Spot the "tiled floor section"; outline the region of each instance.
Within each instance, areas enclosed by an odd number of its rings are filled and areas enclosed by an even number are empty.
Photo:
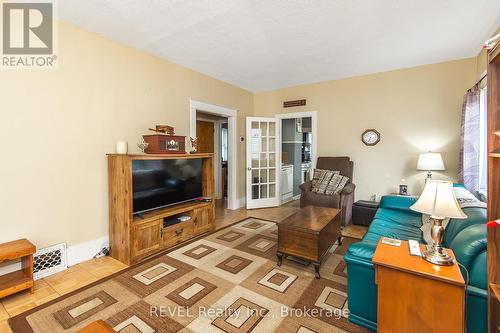
[[[99,279],[110,275],[127,267],[126,265],[110,257],[104,257],[90,260],[71,267],[64,271],[36,281],[34,294],[25,291],[3,298],[0,304],[0,333],[10,333],[11,331],[7,322],[8,318],[47,302],[53,299],[82,287]],[[241,220],[247,217],[254,217],[279,222],[299,210],[299,201],[293,201],[280,207],[249,210],[244,209],[232,210],[224,209],[224,202],[218,201],[216,205],[216,223],[217,229],[221,228]],[[350,225],[343,229],[342,233],[346,236],[357,238],[362,238],[366,231],[366,227]]]

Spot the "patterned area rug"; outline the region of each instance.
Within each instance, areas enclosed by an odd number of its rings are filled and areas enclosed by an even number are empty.
[[[73,332],[98,319],[103,319],[119,332],[200,332],[204,333],[215,332],[297,332],[301,333],[368,332],[362,328],[349,322],[346,280],[346,267],[342,257],[346,250],[356,239],[345,237],[341,246],[334,245],[321,267],[321,279],[315,279],[313,266],[292,258],[285,259],[281,267],[276,266],[277,226],[274,222],[250,218],[146,261],[10,319],[9,323],[14,332]]]

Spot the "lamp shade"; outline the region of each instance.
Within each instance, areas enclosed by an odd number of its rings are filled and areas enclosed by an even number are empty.
[[[437,170],[445,170],[445,167],[440,153],[436,153],[428,152],[429,153],[424,153],[419,155],[417,166],[417,169],[420,170],[432,171]]]
[[[465,219],[467,217],[460,207],[456,198],[452,182],[448,181],[428,180],[421,195],[415,204],[410,207],[413,210],[424,214],[428,214],[433,218],[437,218],[441,219],[448,218]]]

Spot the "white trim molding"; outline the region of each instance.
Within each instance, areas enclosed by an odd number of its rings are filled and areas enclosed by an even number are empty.
[[[227,209],[238,209],[239,205],[237,197],[237,137],[237,116],[238,110],[228,108],[195,100],[190,97],[190,137],[196,137],[196,115],[197,111],[201,111],[207,113],[228,118],[228,196]]]
[[[64,264],[57,269],[51,271],[50,274],[40,274],[34,278],[37,279],[53,274],[66,269],[69,267],[91,259],[105,247],[109,247],[109,236],[105,236],[100,238],[73,245],[66,246],[66,251],[62,255],[64,256],[63,260]],[[21,262],[15,262],[0,266],[0,276],[21,269]],[[37,253],[43,253],[45,248],[38,250]]]

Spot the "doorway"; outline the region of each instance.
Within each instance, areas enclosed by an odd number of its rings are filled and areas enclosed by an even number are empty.
[[[246,177],[247,197],[247,209],[275,207],[292,200],[300,198],[300,191],[299,186],[310,179],[312,171],[316,165],[317,153],[317,111],[283,114],[277,114],[274,118],[254,117],[246,117],[247,152],[247,173]]]
[[[224,191],[225,186],[227,189],[227,163],[227,133],[228,121],[227,117],[218,116],[197,110],[196,115],[196,135],[198,142],[198,152],[203,153],[214,153],[214,171],[215,193],[215,199],[220,200],[224,200],[224,207],[227,206],[227,190]]]
[[[215,127],[216,122],[212,121],[200,120],[204,113],[197,112],[197,118],[196,125],[197,123],[196,132],[196,136],[198,140],[198,152],[203,153],[214,153],[215,141]]]
[[[317,112],[311,111],[276,115],[277,121],[280,128],[280,143],[278,147],[278,154],[281,162],[280,175],[280,205],[300,198],[300,185],[310,180],[312,176],[312,172],[315,167],[317,158]]]
[[[237,195],[237,181],[238,177],[237,166],[237,138],[236,134],[237,126],[237,110],[219,106],[190,99],[190,137],[197,137],[201,135],[205,139],[199,139],[199,144],[202,149],[213,149],[214,157],[214,174],[216,193],[216,198],[226,198],[226,205],[227,209],[237,209],[240,207]],[[200,125],[200,131],[197,130]]]

